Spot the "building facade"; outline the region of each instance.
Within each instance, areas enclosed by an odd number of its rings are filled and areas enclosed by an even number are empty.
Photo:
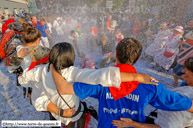
[[[24,10],[28,12],[28,7],[29,9],[28,4],[28,0],[0,0],[0,14],[4,13],[8,14],[12,14],[14,13],[18,14],[20,13]]]

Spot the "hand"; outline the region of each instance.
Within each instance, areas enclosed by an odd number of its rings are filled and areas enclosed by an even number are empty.
[[[141,83],[146,84],[159,85],[155,82],[159,82],[159,81],[152,77],[146,74],[140,74],[138,78],[137,76],[137,81]]]
[[[120,118],[120,120],[113,120],[112,123],[113,125],[119,128],[124,127],[134,127],[135,126],[135,122],[133,121],[129,118]]]
[[[66,117],[70,117],[74,115],[75,113],[75,107],[70,109],[65,109],[63,113],[63,116]]]

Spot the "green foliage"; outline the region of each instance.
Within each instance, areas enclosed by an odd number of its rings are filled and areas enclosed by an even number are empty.
[[[98,0],[83,0],[84,2],[88,4],[88,6],[92,6],[97,3]]]
[[[126,0],[113,0],[113,9],[118,9],[123,5]]]
[[[106,5],[106,1],[109,1],[107,0],[101,0],[103,1],[99,0],[85,0],[83,1],[89,5],[87,6],[92,6],[97,3],[99,5],[97,6],[101,6],[105,7]],[[126,0],[112,0],[113,2],[113,9],[118,9],[123,5]]]

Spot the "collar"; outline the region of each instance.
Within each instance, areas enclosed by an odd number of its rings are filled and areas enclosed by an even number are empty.
[[[134,91],[138,86],[139,82],[135,81],[131,82],[122,82],[119,88],[113,87],[109,87],[109,90],[115,101],[116,100],[117,100],[123,97],[124,97]],[[119,64],[114,67],[118,67],[120,70],[120,72],[137,73],[135,69],[132,65],[124,64]]]
[[[32,62],[28,69],[28,71],[32,69],[37,65],[44,63],[47,63],[49,59],[49,53],[47,56],[42,59],[38,61]]]

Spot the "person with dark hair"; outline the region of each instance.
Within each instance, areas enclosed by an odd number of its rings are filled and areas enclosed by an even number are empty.
[[[8,14],[8,18],[11,19],[13,18],[13,15],[12,14]]]
[[[76,95],[82,99],[84,99],[87,97],[91,97],[95,98],[99,100],[99,110],[98,127],[103,128],[107,128],[114,127],[112,123],[113,120],[117,120],[122,117],[126,118],[130,118],[133,120],[144,123],[146,119],[145,120],[144,110],[147,104],[149,104],[157,108],[168,111],[186,111],[193,112],[192,100],[186,97],[174,92],[167,90],[164,86],[160,84],[156,86],[149,85],[149,86],[143,84],[135,81],[133,82],[122,82],[119,88],[111,87],[103,87],[99,85],[94,85],[90,86],[89,84],[79,83],[73,83],[69,84],[55,69],[56,68],[51,64],[52,76],[57,87],[58,91],[61,95],[69,95],[71,94]],[[119,67],[120,71],[123,72],[136,73],[136,69],[132,66],[136,63],[140,56],[142,51],[142,44],[138,40],[131,38],[126,38],[121,40],[119,44],[117,45],[116,50],[116,59],[117,65],[114,67]]]
[[[1,18],[2,20],[5,19],[5,16],[2,16]]]
[[[45,64],[48,63],[50,49],[40,46],[33,46],[35,47],[30,47],[28,51],[30,57],[32,61],[31,65],[23,71],[22,75],[19,76],[18,80],[20,84],[24,87],[30,87],[31,91],[32,91],[30,99],[30,103],[34,106],[37,111],[48,111],[54,113],[59,116],[64,117],[71,117],[74,113],[74,109],[62,109],[57,106],[52,102],[49,99],[45,94],[45,93],[43,90],[43,86],[41,82],[33,82],[29,80],[33,79],[33,72],[29,72],[28,74],[28,71],[32,70],[37,66],[41,64]],[[38,81],[40,80],[35,79]],[[33,92],[32,90],[33,88]]]
[[[74,65],[75,55],[74,49],[71,44],[65,42],[63,43],[59,43],[53,46],[49,56],[49,63],[53,65],[59,74],[60,73],[68,82],[72,82],[76,81],[88,83],[93,84],[100,84],[104,86],[113,86],[117,87],[120,85],[120,81],[127,81],[140,80],[144,81],[144,78],[148,84],[150,81],[151,77],[145,76],[142,75],[140,78],[140,74],[134,74],[128,73],[124,78],[124,73],[118,73],[120,72],[118,68],[112,67],[106,68],[99,70],[83,69],[79,69],[73,66]],[[70,123],[68,122],[73,122],[79,120],[78,127],[84,127],[84,118],[83,114],[84,108],[80,101],[78,97],[73,95],[60,95],[57,90],[53,80],[51,72],[49,70],[49,64],[46,65],[38,66],[33,69],[29,71],[25,70],[24,73],[27,78],[25,78],[29,81],[31,81],[42,82],[45,93],[50,100],[59,107],[65,109],[72,108],[75,106],[76,111],[74,115],[70,118],[63,118],[59,116],[52,113],[52,114],[57,120],[61,120],[64,124],[68,126],[69,123],[70,127],[74,127],[74,123]],[[32,74],[34,75],[29,75]]]
[[[183,37],[184,36],[191,31],[193,31],[193,19],[191,19],[187,21],[186,24],[184,31]]]
[[[4,11],[3,15],[4,19],[8,19],[8,17],[6,13]]]
[[[193,117],[192,113],[185,111],[179,111],[175,112],[169,111],[158,110],[158,114],[156,119],[155,117],[155,123],[157,125],[150,124],[145,124],[134,121],[129,118],[120,118],[120,120],[114,120],[113,122],[114,126],[121,127],[130,127],[143,128],[147,128],[152,127],[150,128],[158,127],[157,124],[158,125],[163,128],[183,128],[192,127],[193,125]],[[189,57],[185,62],[185,68],[182,72],[184,73],[183,79],[188,83],[188,86],[184,87],[179,87],[172,90],[173,91],[174,91],[190,98],[193,99],[193,61],[193,57]]]
[[[22,28],[23,27],[22,37],[21,37],[23,42],[22,42],[24,46],[34,46],[38,44],[39,44],[41,36],[41,32],[37,29],[36,29],[34,25],[30,24],[26,23],[28,24],[23,24]]]
[[[23,59],[20,65],[22,69],[23,70],[24,70],[29,67],[32,61],[28,53],[28,49],[31,47],[39,45],[41,36],[41,34],[39,30],[35,29],[35,26],[31,24],[27,23],[28,24],[24,23],[22,25],[22,34],[21,38],[22,42],[22,45],[18,45],[16,48],[17,54],[18,57],[23,58]],[[18,68],[14,67],[9,67],[9,71],[11,72]],[[32,89],[28,88],[28,92],[27,96],[30,97],[31,95],[31,90]],[[26,89],[24,88],[23,87],[23,91],[24,99],[26,94]]]

